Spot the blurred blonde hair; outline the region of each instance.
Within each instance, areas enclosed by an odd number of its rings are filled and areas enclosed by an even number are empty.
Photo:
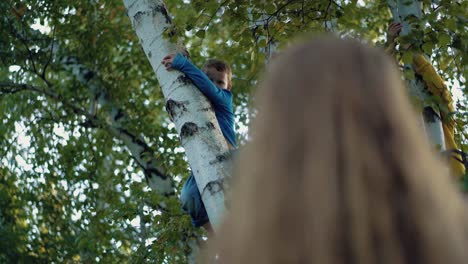
[[[274,60],[257,94],[259,113],[252,126],[252,141],[240,155],[233,192],[230,211],[220,231],[211,243],[210,256],[218,255],[219,263],[256,263],[260,264],[289,263],[392,263],[468,263],[468,257],[464,250],[467,245],[466,214],[461,196],[419,132],[399,75],[395,67],[382,51],[365,46],[355,41],[326,36],[310,39],[285,51]]]

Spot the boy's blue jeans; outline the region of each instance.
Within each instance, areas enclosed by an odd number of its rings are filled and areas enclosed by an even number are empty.
[[[183,210],[191,216],[192,223],[195,227],[199,227],[204,225],[209,222],[209,219],[203,202],[199,191],[197,185],[193,172],[192,171],[187,180],[182,188],[181,192],[180,201],[181,201]],[[237,154],[239,150],[231,150],[230,152],[231,158],[236,159]]]
[[[197,185],[195,178],[192,172],[187,180],[184,185],[181,191],[180,202],[181,200],[183,210],[190,215],[192,220],[192,224],[196,227],[200,227],[209,222],[209,219],[203,202],[199,191]]]

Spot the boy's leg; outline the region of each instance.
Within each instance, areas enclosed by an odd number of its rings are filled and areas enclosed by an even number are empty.
[[[190,215],[192,220],[192,224],[196,227],[204,226],[206,230],[212,226],[206,227],[207,223],[209,226],[209,219],[204,205],[201,198],[193,173],[191,174],[185,183],[182,189],[180,198],[182,205],[183,210]]]

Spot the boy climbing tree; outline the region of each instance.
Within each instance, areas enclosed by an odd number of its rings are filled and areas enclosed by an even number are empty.
[[[422,53],[414,53],[412,62],[416,77],[421,79],[424,83],[427,90],[431,95],[436,96],[441,99],[438,103],[437,116],[441,119],[445,145],[444,153],[447,153],[450,159],[449,162],[452,175],[459,177],[463,177],[466,171],[465,164],[467,163],[465,154],[459,150],[454,138],[454,133],[455,121],[451,115],[455,110],[453,106],[453,101],[449,91],[440,75],[436,71],[430,62],[425,57]],[[387,52],[393,53],[396,45],[395,41],[402,29],[401,23],[394,22],[389,25],[387,36]],[[408,45],[401,47],[402,49],[409,49]]]
[[[185,74],[194,84],[208,99],[211,103],[214,109],[216,117],[224,137],[231,151],[236,147],[236,135],[234,129],[234,123],[233,100],[231,91],[232,83],[231,85],[232,72],[230,66],[226,63],[220,60],[212,59],[208,60],[203,67],[203,71],[199,69],[185,56],[180,53],[176,54],[171,54],[164,57],[161,63],[165,66],[167,70],[178,70]],[[192,224],[196,227],[203,226],[211,236],[213,231],[193,173],[192,171],[189,177],[182,188],[181,199],[183,209],[191,216]]]

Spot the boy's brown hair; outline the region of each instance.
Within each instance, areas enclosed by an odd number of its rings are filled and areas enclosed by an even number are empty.
[[[204,63],[202,70],[205,71],[209,68],[213,68],[220,72],[223,72],[227,74],[228,79],[228,83],[231,84],[232,82],[232,70],[229,64],[224,61],[216,59],[210,59]]]

